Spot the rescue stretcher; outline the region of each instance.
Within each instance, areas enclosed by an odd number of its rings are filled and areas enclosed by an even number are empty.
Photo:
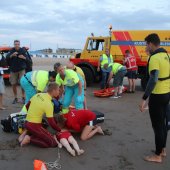
[[[105,89],[99,90],[97,90],[93,91],[94,96],[99,97],[109,97],[114,95],[114,87]],[[122,92],[126,92],[127,91],[127,87],[123,86]]]

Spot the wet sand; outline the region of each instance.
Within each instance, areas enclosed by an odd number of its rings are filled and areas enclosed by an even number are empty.
[[[154,137],[149,117],[148,111],[141,113],[137,108],[143,93],[140,88],[140,81],[137,82],[137,92],[134,94],[124,94],[122,98],[116,100],[108,98],[97,98],[93,96],[92,91],[98,88],[98,85],[94,85],[93,87],[89,87],[87,91],[88,103],[88,107],[92,110],[97,110],[105,113],[105,121],[102,125],[103,129],[108,128],[113,133],[112,136],[96,136],[88,141],[79,141],[77,134],[76,137],[81,148],[85,149],[85,154],[79,157],[72,157],[67,153],[65,149],[60,149],[62,170],[108,170],[170,170],[170,145],[168,145],[170,140],[168,136],[167,149],[168,157],[164,159],[162,164],[157,164],[145,162],[143,159],[144,156],[151,153],[154,148]],[[29,145],[22,148],[19,147],[16,141],[18,135],[11,133],[4,133],[0,128],[0,170],[33,170],[33,159],[39,159],[48,162],[57,160],[57,148],[48,149],[44,149]],[[0,119],[4,118],[10,114],[19,111],[22,105],[20,104],[12,105],[11,103],[13,99],[11,87],[6,87],[5,104],[8,106],[6,111],[0,111]],[[64,63],[67,61],[63,59],[51,59],[43,58],[45,59],[36,58],[34,61],[34,69],[41,69],[52,70],[54,62],[60,61]],[[125,79],[125,84],[127,84],[126,77]]]

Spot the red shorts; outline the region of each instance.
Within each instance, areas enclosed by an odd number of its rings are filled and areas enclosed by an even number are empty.
[[[65,132],[60,132],[58,136],[57,134],[57,138],[59,141],[63,138],[68,140],[69,137],[72,136],[70,132],[68,131],[63,131]]]

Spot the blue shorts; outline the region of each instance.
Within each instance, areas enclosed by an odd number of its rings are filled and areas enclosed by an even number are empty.
[[[133,70],[135,71],[128,71],[127,74],[128,79],[137,79],[137,70]]]
[[[113,87],[116,87],[124,85],[123,84],[123,79],[127,72],[125,67],[122,67],[116,74],[114,77],[113,83]]]

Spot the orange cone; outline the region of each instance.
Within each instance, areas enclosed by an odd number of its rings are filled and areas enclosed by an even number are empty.
[[[48,170],[44,162],[40,160],[34,160],[34,170]]]

